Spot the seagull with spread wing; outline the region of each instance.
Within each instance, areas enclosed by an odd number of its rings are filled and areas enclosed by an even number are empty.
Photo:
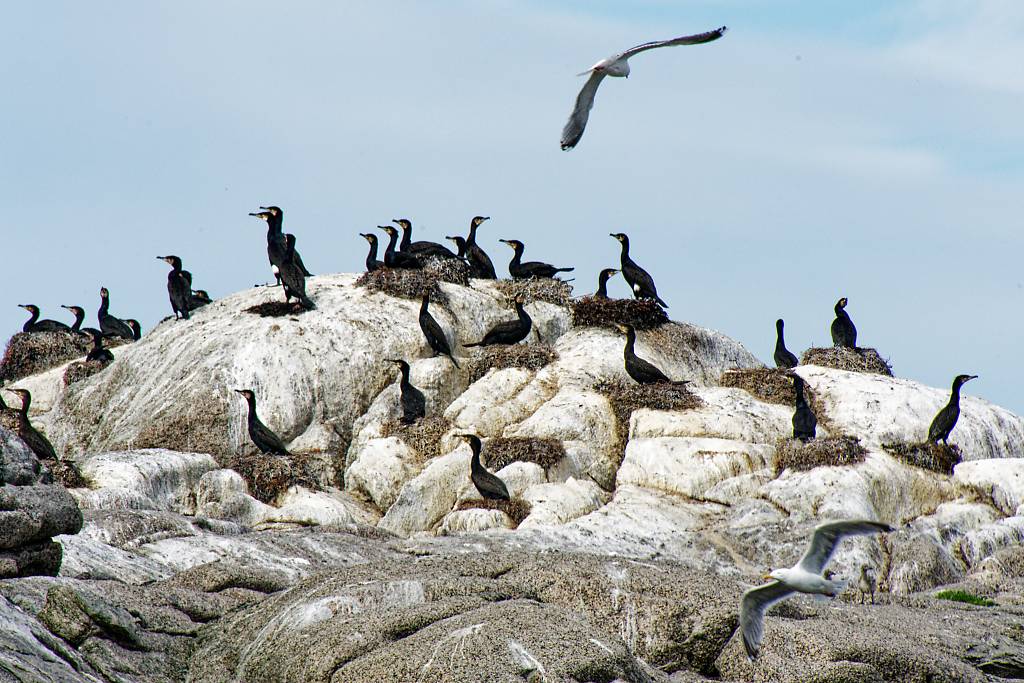
[[[894,531],[893,527],[883,523],[865,520],[845,520],[821,524],[815,528],[810,544],[798,563],[792,568],[777,569],[765,576],[773,582],[746,591],[740,601],[740,623],[743,641],[748,658],[753,661],[758,654],[763,637],[763,616],[769,607],[795,593],[818,594],[833,597],[842,591],[845,586],[843,582],[829,580],[823,576],[823,572],[838,545],[844,537],[849,536]]]
[[[566,150],[574,148],[583,135],[598,88],[605,76],[620,77],[628,77],[630,70],[628,61],[630,57],[645,51],[656,48],[680,45],[690,45],[710,42],[719,39],[728,28],[724,26],[714,30],[694,35],[680,37],[668,40],[644,43],[602,60],[580,75],[591,74],[579,93],[573,110],[563,130],[561,140],[561,149]]]

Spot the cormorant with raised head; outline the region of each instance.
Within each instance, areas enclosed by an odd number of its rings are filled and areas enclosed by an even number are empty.
[[[191,273],[187,276],[183,272],[181,258],[175,255],[168,255],[155,257],[169,264],[172,269],[168,275],[167,282],[167,288],[171,305],[176,319],[180,318],[188,320],[189,316],[191,293]]]
[[[457,369],[459,366],[453,354],[443,330],[437,321],[430,313],[428,309],[429,305],[429,296],[423,294],[419,314],[419,325],[429,345],[435,354],[441,354],[448,357]]]
[[[21,399],[21,406],[18,412],[18,435],[40,460],[56,461],[59,459],[54,448],[47,438],[30,423],[28,416],[31,400],[31,395],[29,391],[24,389],[5,389],[9,392],[18,395]]]
[[[799,359],[791,352],[786,348],[784,338],[784,322],[781,318],[776,321],[777,339],[774,354],[774,358],[777,368],[788,369],[795,367],[799,364]]]
[[[553,278],[557,273],[574,271],[574,267],[564,268],[559,268],[543,262],[533,261],[523,263],[521,260],[525,246],[520,240],[500,240],[514,249],[514,255],[508,267],[511,277],[518,280],[534,278]]]
[[[384,257],[384,263],[387,268],[397,268],[416,269],[423,268],[421,263],[413,254],[396,251],[396,247],[398,238],[398,230],[392,226],[376,226],[389,235],[389,242],[385,250]]]
[[[400,252],[408,253],[422,259],[431,258],[452,259],[457,258],[456,254],[443,245],[428,241],[412,241],[412,223],[407,219],[392,219],[394,223],[398,224],[402,231],[402,238],[399,248]]]
[[[291,255],[291,260],[297,269],[302,273],[304,277],[309,277],[313,275],[305,266],[299,253],[295,248],[296,242],[296,235],[289,233],[285,234],[286,247]]]
[[[194,310],[213,302],[212,299],[206,290],[193,290],[190,295],[189,306],[190,310]]]
[[[256,401],[254,391],[247,389],[234,389],[246,399],[248,407],[247,423],[248,433],[252,441],[263,454],[291,455],[278,435],[272,431],[258,419],[256,408]]]
[[[265,221],[268,227],[267,238],[268,257],[272,266],[277,269],[276,274],[280,279],[288,303],[294,296],[306,310],[315,309],[315,304],[306,296],[304,268],[300,267],[301,259],[297,259],[293,241],[289,241],[282,231],[283,213],[279,207],[261,207],[264,211],[249,214]]]
[[[426,402],[424,394],[410,383],[410,366],[406,361],[398,359],[386,359],[387,361],[398,365],[401,372],[400,388],[401,394],[400,403],[402,411],[401,423],[407,425],[415,423],[419,419],[425,418]]]
[[[446,238],[454,243],[457,248],[457,258],[461,259],[466,258],[467,246],[467,240],[461,236],[446,236]]]
[[[607,291],[607,284],[608,280],[620,271],[616,269],[607,268],[600,271],[598,281],[598,288],[594,295],[594,298],[605,299],[609,298]]]
[[[636,299],[653,299],[664,308],[668,308],[668,304],[663,301],[658,295],[654,281],[650,274],[636,264],[629,255],[629,237],[623,233],[609,234],[621,243],[621,273],[629,285]]]
[[[71,332],[71,328],[64,323],[54,320],[49,319],[39,320],[40,310],[38,306],[31,304],[19,304],[18,306],[30,312],[31,316],[29,320],[24,323],[22,331],[27,333],[42,332]]]
[[[833,340],[834,346],[855,349],[856,347],[857,331],[855,326],[847,312],[845,311],[848,301],[846,297],[841,297],[834,306],[836,317],[831,325],[831,335]]]
[[[675,385],[686,385],[690,380],[671,380],[659,369],[649,362],[637,356],[635,352],[636,332],[633,326],[621,324],[615,326],[622,332],[626,334],[626,343],[623,351],[625,370],[630,377],[640,384],[668,383]]]
[[[381,261],[377,259],[378,249],[378,240],[377,236],[373,234],[359,233],[370,245],[370,249],[365,261],[366,272],[372,272],[384,268],[385,264]]]
[[[71,311],[75,316],[75,322],[70,328],[71,333],[81,334],[82,332],[81,326],[84,321],[86,314],[84,308],[77,306],[73,306],[61,305],[61,307]]]
[[[490,218],[476,215],[471,221],[470,230],[466,240],[466,257],[470,266],[470,277],[480,279],[498,279],[492,262],[487,254],[476,242],[476,233],[479,226]]]
[[[792,419],[793,431],[793,438],[798,439],[805,442],[815,438],[817,420],[805,399],[804,392],[805,384],[803,379],[796,374],[789,375],[793,382],[795,393],[795,411]]]
[[[281,283],[280,269],[287,256],[287,241],[282,231],[283,219],[283,212],[279,207],[272,206],[268,207],[260,207],[261,211],[248,214],[267,222],[267,246],[268,258],[278,283]]]
[[[133,340],[137,341],[141,339],[142,333],[141,325],[138,320],[132,319],[127,319],[124,321],[126,325],[127,324],[131,331],[133,336]]]
[[[124,321],[110,314],[109,313],[109,291],[103,286],[100,291],[101,301],[97,316],[101,332],[105,335],[120,337],[134,342],[135,338],[132,328]]]
[[[515,302],[515,306],[518,316],[517,320],[500,322],[489,330],[481,341],[475,343],[463,344],[464,347],[517,344],[528,336],[532,328],[532,319],[525,310],[523,306],[523,300],[520,296]]]
[[[99,330],[89,327],[81,331],[91,336],[93,343],[92,348],[86,356],[86,361],[92,361],[109,362],[114,360],[113,354],[109,350],[104,348],[102,343],[103,335]]]
[[[481,440],[476,435],[468,434],[460,434],[469,444],[472,452],[471,465],[471,480],[482,497],[491,500],[510,500],[509,492],[504,482],[498,477],[487,470],[480,462],[480,455],[482,447]]]
[[[953,381],[949,401],[937,414],[930,425],[928,435],[928,441],[935,443],[941,440],[944,444],[948,445],[948,437],[958,421],[960,410],[959,404],[960,398],[960,391],[963,384],[978,376],[962,374],[956,376]]]

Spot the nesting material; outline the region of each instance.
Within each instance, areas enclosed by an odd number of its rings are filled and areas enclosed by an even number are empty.
[[[463,360],[463,364],[469,368],[470,384],[480,379],[491,369],[522,368],[536,371],[555,361],[558,357],[557,353],[551,346],[540,344],[516,344],[514,345],[497,345],[485,347],[477,347],[475,352],[470,358]]]
[[[518,297],[522,297],[524,306],[534,302],[541,301],[561,306],[568,306],[571,300],[572,288],[570,284],[560,280],[549,278],[533,278],[528,280],[496,280],[495,284],[498,290],[504,295],[507,305],[511,308]]]
[[[83,488],[88,486],[88,482],[83,476],[73,461],[65,460],[57,460],[59,461],[47,463],[55,481],[59,483],[66,488]]]
[[[97,361],[77,361],[68,365],[63,377],[63,381],[65,386],[69,385],[87,378],[98,373],[108,366],[111,362]]]
[[[836,466],[853,465],[863,462],[867,452],[856,437],[846,436],[818,438],[805,442],[795,439],[782,439],[776,444],[774,464],[775,477],[787,469],[798,471],[806,471],[822,466]]]
[[[230,467],[240,474],[248,484],[251,495],[262,502],[271,504],[292,485],[300,485],[313,489],[319,489],[313,477],[308,476],[306,469],[306,458],[300,455],[284,456],[258,453],[236,457]]]
[[[566,453],[562,440],[545,438],[496,437],[487,441],[481,456],[485,465],[493,470],[498,470],[514,462],[520,462],[535,463],[546,469],[558,463],[565,457]]]
[[[27,333],[21,332],[14,335],[9,339],[3,358],[0,362],[0,381],[13,381],[53,368],[71,360],[85,356],[92,347],[91,339],[84,335],[76,335],[65,332],[41,332]]]
[[[893,376],[892,366],[873,348],[861,348],[851,349],[843,347],[812,347],[803,353],[800,360],[801,365],[807,365],[811,364],[835,369],[865,373]]]
[[[427,416],[410,425],[403,424],[396,420],[385,422],[382,427],[382,436],[387,437],[397,437],[416,452],[420,461],[425,462],[431,459],[442,455],[440,441],[451,428],[451,422],[442,416]]]
[[[531,507],[529,503],[520,499],[513,499],[509,501],[485,499],[481,498],[479,499],[471,499],[462,501],[457,505],[456,510],[479,509],[498,510],[508,515],[514,522],[518,526],[530,513]]]
[[[431,259],[423,269],[400,269],[384,268],[362,274],[356,281],[356,286],[363,287],[371,291],[378,291],[391,296],[419,301],[425,295],[430,296],[431,302],[443,305],[447,303],[447,298],[438,283],[445,282],[466,286],[469,282],[469,267],[464,262],[451,259]]]
[[[759,400],[791,407],[795,404],[795,393],[794,384],[786,369],[760,367],[762,368],[731,369],[724,372],[720,379],[720,384],[725,387],[738,388],[746,391]]]
[[[962,455],[960,450],[957,446],[940,443],[922,442],[910,443],[899,441],[881,444],[883,449],[897,459],[910,465],[942,474],[952,475],[954,467],[962,461]]]
[[[630,419],[633,412],[638,409],[647,409],[669,411],[677,411],[697,408],[703,405],[700,397],[693,393],[684,385],[676,385],[664,383],[642,385],[629,380],[616,379],[599,382],[594,389],[608,398],[616,419],[616,441],[614,448],[620,463],[625,453],[625,448],[629,433]]]
[[[639,330],[651,329],[667,323],[669,319],[663,308],[652,300],[598,298],[587,296],[571,302],[573,325],[577,327],[592,327],[613,326],[617,324],[628,324]]]
[[[245,312],[263,317],[282,317],[299,315],[307,311],[300,302],[293,300],[290,304],[280,300],[276,300],[255,305],[245,309]]]

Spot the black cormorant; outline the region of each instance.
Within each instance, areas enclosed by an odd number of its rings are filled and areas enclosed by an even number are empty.
[[[103,286],[100,291],[101,301],[97,316],[101,331],[104,335],[121,337],[130,341],[136,340],[132,329],[125,321],[109,314],[109,291]]]
[[[637,356],[635,352],[636,332],[634,326],[619,324],[615,326],[622,332],[626,334],[626,342],[623,353],[625,370],[630,377],[640,384],[668,383],[675,385],[683,385],[688,384],[690,380],[671,380],[659,369],[649,362]]]
[[[384,263],[377,259],[378,249],[378,240],[377,236],[373,234],[359,233],[370,245],[370,249],[365,261],[366,272],[373,272],[385,267]]]
[[[815,438],[817,419],[805,400],[804,391],[805,384],[802,378],[794,374],[791,377],[794,385],[795,395],[795,411],[792,419],[793,431],[793,438],[798,439],[805,442]]]
[[[514,279],[547,278],[553,278],[557,273],[574,271],[574,267],[564,268],[559,268],[543,262],[533,261],[523,263],[521,260],[525,246],[520,240],[500,240],[514,249],[514,255],[508,267],[510,275]]]
[[[267,222],[267,246],[268,258],[278,283],[281,283],[281,273],[282,263],[286,260],[288,252],[286,239],[282,231],[283,219],[283,212],[279,207],[272,206],[268,207],[260,207],[261,211],[248,214]]]
[[[532,320],[523,307],[523,298],[516,298],[515,305],[518,316],[517,320],[500,322],[488,331],[482,340],[475,343],[463,344],[464,347],[499,345],[510,345],[518,343],[528,336],[532,327]]]
[[[249,435],[252,441],[263,454],[291,455],[279,437],[259,420],[256,410],[256,401],[254,391],[247,389],[236,389],[235,391],[243,396],[246,400],[248,405],[247,426]]]
[[[470,266],[470,277],[480,279],[497,279],[494,267],[488,255],[476,244],[476,233],[479,226],[490,217],[476,216],[471,221],[470,231],[466,239],[466,257]]]
[[[401,372],[400,390],[401,394],[400,402],[402,410],[401,424],[412,424],[425,416],[426,402],[424,394],[410,383],[410,366],[406,361],[398,359],[386,359],[387,361],[398,365]]]
[[[778,368],[789,369],[795,367],[799,364],[799,359],[791,352],[786,348],[784,338],[784,322],[781,318],[776,321],[777,339],[774,354],[775,363]]]
[[[396,251],[396,247],[398,238],[398,230],[392,226],[376,226],[389,235],[389,242],[385,250],[384,257],[385,266],[389,268],[396,268],[417,269],[422,268],[421,262],[413,254]]]
[[[213,302],[212,299],[206,290],[193,290],[190,295],[189,307],[191,311]]]
[[[835,320],[831,323],[831,335],[833,340],[834,346],[855,349],[856,347],[857,330],[849,315],[845,310],[848,302],[847,298],[843,297],[838,300],[834,308],[836,316]]]
[[[468,434],[460,434],[459,436],[467,440],[472,450],[471,467],[471,480],[482,497],[491,500],[510,500],[509,492],[504,482],[498,477],[487,470],[480,462],[480,456],[482,445],[481,441],[476,435]]]
[[[454,243],[457,248],[457,258],[461,259],[466,257],[467,247],[466,239],[461,236],[446,236],[446,238]]]
[[[594,298],[606,299],[608,298],[607,285],[608,280],[616,274],[620,272],[618,269],[607,268],[600,271],[598,281],[598,288],[594,295]]]
[[[91,336],[93,343],[92,349],[88,353],[86,357],[86,361],[92,361],[109,362],[114,360],[113,354],[109,350],[104,348],[102,344],[103,335],[99,330],[89,327],[81,331]]]
[[[32,304],[19,304],[18,306],[25,309],[30,312],[31,318],[23,324],[23,332],[29,333],[40,332],[71,332],[71,328],[64,323],[54,320],[49,319],[39,320],[40,311],[39,307]]]
[[[402,237],[399,248],[401,252],[409,253],[420,258],[428,258],[432,257],[444,259],[451,259],[458,258],[456,254],[443,245],[434,242],[426,241],[412,241],[412,223],[407,219],[393,219],[393,222],[399,225],[402,230]]]
[[[315,309],[315,304],[307,297],[305,287],[305,271],[301,264],[301,258],[296,258],[293,241],[289,241],[282,231],[283,212],[278,206],[261,207],[262,211],[251,215],[265,221],[268,227],[267,236],[268,257],[272,266],[276,269],[275,273],[283,286],[286,302],[290,302],[291,298],[295,297],[306,310]]]
[[[936,443],[941,440],[948,445],[948,437],[958,421],[960,410],[959,404],[960,396],[960,390],[963,384],[978,376],[961,374],[954,378],[949,401],[937,414],[930,425],[928,435],[928,441]]]
[[[182,260],[177,255],[168,255],[166,256],[157,256],[158,259],[167,262],[172,268],[167,279],[167,288],[171,305],[176,320],[179,316],[183,319],[189,319],[191,292],[191,273],[187,277],[182,269]]]
[[[71,333],[82,334],[81,326],[84,321],[86,314],[84,308],[77,306],[73,306],[61,305],[61,307],[71,311],[75,316],[75,323],[70,328]]]
[[[124,321],[132,331],[133,339],[135,341],[141,340],[142,332],[141,325],[138,320],[132,319],[127,319]]]
[[[441,354],[447,356],[457,369],[459,366],[453,354],[443,330],[435,319],[430,313],[428,309],[429,305],[429,295],[423,295],[419,315],[419,325],[429,345],[435,354]]]
[[[295,248],[296,240],[296,235],[289,233],[285,234],[286,247],[291,255],[291,261],[305,277],[309,277],[313,275],[305,266],[299,253]]]
[[[629,285],[636,299],[652,299],[665,308],[669,305],[658,296],[654,281],[650,274],[636,264],[629,255],[629,237],[623,233],[609,234],[621,243],[621,273]]]
[[[31,400],[31,395],[29,391],[24,389],[7,389],[6,391],[16,394],[21,398],[21,407],[18,413],[18,435],[40,460],[55,461],[59,459],[53,446],[44,435],[31,425],[28,416]]]

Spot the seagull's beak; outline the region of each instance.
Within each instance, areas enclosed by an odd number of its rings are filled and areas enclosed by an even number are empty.
[[[769,580],[773,581],[776,579],[770,575],[764,575],[762,578],[765,580]]]

